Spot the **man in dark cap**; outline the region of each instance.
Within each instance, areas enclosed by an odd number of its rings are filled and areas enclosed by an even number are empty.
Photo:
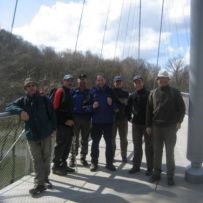
[[[152,141],[152,137],[147,134],[146,131],[145,121],[146,119],[146,108],[149,91],[144,87],[144,83],[143,78],[139,75],[137,75],[133,77],[133,81],[135,89],[135,91],[130,95],[128,103],[128,108],[129,118],[132,122],[132,136],[134,147],[133,167],[129,170],[129,173],[136,173],[140,171],[140,169],[142,158],[143,153],[142,146],[142,142],[144,136],[145,146],[145,153],[146,157],[147,169],[145,174],[147,175],[151,175],[152,174],[153,164],[153,154]]]
[[[74,134],[73,141],[71,149],[70,164],[71,167],[74,167],[76,164],[76,156],[78,155],[79,141],[79,140],[81,140],[81,144],[80,159],[82,165],[86,167],[88,166],[88,161],[87,163],[86,158],[88,151],[88,144],[90,129],[90,123],[92,108],[90,104],[90,92],[88,88],[87,87],[87,76],[84,74],[80,74],[77,80],[77,88],[72,91],[73,103],[73,109],[75,125],[74,126]],[[80,135],[81,135],[81,139],[80,139]]]
[[[113,82],[114,87],[113,90],[114,100],[117,107],[118,108],[115,115],[115,119],[113,125],[113,135],[112,139],[113,145],[113,154],[115,158],[116,143],[116,139],[117,131],[118,131],[120,139],[120,143],[122,162],[125,163],[127,162],[127,147],[128,143],[127,139],[128,127],[128,120],[126,108],[128,103],[128,99],[129,93],[125,90],[123,88],[123,78],[119,75],[118,75],[114,77]]]
[[[31,195],[35,195],[42,192],[48,188],[53,187],[48,178],[50,173],[50,163],[52,147],[52,136],[54,136],[56,129],[56,120],[53,107],[48,97],[40,95],[38,91],[37,84],[35,81],[30,78],[27,78],[24,83],[24,88],[26,92],[26,96],[21,97],[7,106],[6,111],[7,111],[13,114],[19,114],[21,120],[25,122],[25,132],[28,142],[29,147],[32,157],[34,167],[35,177],[35,183],[34,188],[30,189],[29,191]]]

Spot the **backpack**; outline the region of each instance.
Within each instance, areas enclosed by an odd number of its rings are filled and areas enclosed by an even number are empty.
[[[55,94],[58,89],[62,89],[62,94],[60,102],[60,105],[64,103],[66,98],[65,91],[63,87],[58,87],[60,88],[55,87],[51,89],[49,95],[48,93],[48,97],[52,104],[53,106]]]
[[[54,99],[54,98],[57,88],[55,87],[51,89],[48,95],[48,97],[50,100],[53,105]]]

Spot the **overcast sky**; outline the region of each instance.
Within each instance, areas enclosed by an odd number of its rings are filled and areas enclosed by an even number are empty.
[[[138,54],[138,33],[139,11],[139,0],[86,0],[78,42],[77,50],[84,52],[88,50],[100,56],[105,25],[107,19],[108,7],[109,13],[103,47],[102,57],[107,58],[112,58],[116,57],[122,59],[129,56],[137,58]],[[44,45],[53,47],[56,51],[61,51],[69,49],[74,51],[80,16],[81,15],[83,0],[19,0],[15,23],[13,32],[21,36],[26,40],[38,46]],[[159,64],[164,66],[169,58],[180,56],[184,57],[187,64],[189,60],[190,20],[190,0],[165,0],[162,32]],[[158,46],[160,23],[162,0],[142,0],[141,38],[140,45],[140,57],[149,62],[156,63]],[[15,4],[15,0],[0,0],[0,27],[9,30],[11,26],[13,12]]]

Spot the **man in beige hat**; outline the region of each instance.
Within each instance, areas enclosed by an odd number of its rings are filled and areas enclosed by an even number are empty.
[[[28,142],[29,148],[31,153],[34,166],[35,178],[35,183],[34,188],[30,189],[29,191],[31,195],[35,195],[42,192],[48,188],[53,187],[48,178],[50,173],[50,165],[51,151],[52,137],[55,133],[56,127],[56,120],[54,110],[50,101],[46,96],[41,96],[38,91],[37,84],[35,81],[28,77],[24,82],[24,88],[26,92],[26,95],[17,99],[17,100],[11,103],[6,107],[6,111],[10,112],[10,113],[19,115],[21,120],[25,122],[25,132]]]
[[[158,74],[157,79],[158,86],[156,89],[152,90],[149,96],[148,100],[146,118],[146,126],[147,126],[146,130],[149,136],[150,136],[152,132],[153,140],[153,146],[154,152],[153,165],[154,167],[153,174],[150,179],[150,182],[155,182],[160,180],[161,176],[162,155],[163,149],[163,145],[165,145],[166,151],[167,178],[168,185],[174,185],[175,162],[174,157],[174,150],[176,142],[176,132],[180,127],[184,117],[185,113],[185,106],[184,102],[180,93],[176,88],[170,87],[169,82],[170,80],[168,72],[164,70],[160,70]]]

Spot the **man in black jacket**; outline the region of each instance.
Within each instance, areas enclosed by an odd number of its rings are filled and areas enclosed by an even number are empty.
[[[116,112],[114,121],[113,126],[113,139],[112,137],[113,143],[113,155],[115,156],[116,145],[116,141],[117,129],[119,134],[120,139],[120,143],[122,162],[125,163],[127,162],[127,149],[128,143],[127,139],[128,127],[128,117],[126,109],[127,108],[128,100],[129,93],[125,90],[123,88],[123,81],[122,77],[118,75],[119,76],[115,76],[113,82],[114,82],[114,86],[113,90],[114,100],[118,111]]]
[[[145,147],[145,151],[147,166],[147,170],[145,174],[147,175],[151,175],[152,174],[153,162],[153,154],[152,141],[152,137],[146,134],[146,128],[145,124],[146,116],[145,118],[146,112],[146,108],[149,91],[145,89],[143,79],[140,75],[136,75],[133,79],[135,90],[136,91],[132,93],[129,98],[128,105],[129,118],[132,122],[132,136],[134,147],[133,167],[129,170],[129,173],[136,173],[140,171],[141,162],[143,153],[142,146],[142,140],[144,135]],[[133,118],[130,116],[133,115]]]
[[[54,98],[53,105],[56,113],[57,121],[57,129],[56,140],[56,144],[54,152],[54,158],[53,160],[54,164],[52,169],[54,174],[61,175],[66,175],[68,171],[69,172],[74,172],[75,170],[67,166],[67,161],[71,147],[73,135],[74,135],[73,130],[74,123],[73,112],[73,101],[71,93],[71,89],[73,80],[73,76],[71,75],[65,75],[63,79],[63,85],[62,87],[57,89],[55,93]]]
[[[146,121],[147,129],[147,133],[150,135],[152,131],[153,138],[154,154],[154,169],[152,177],[150,179],[151,182],[155,182],[160,180],[161,169],[162,159],[163,145],[165,145],[166,151],[167,179],[168,185],[174,185],[175,160],[174,159],[174,151],[176,140],[176,132],[180,127],[184,117],[185,113],[185,105],[180,92],[176,89],[169,86],[169,75],[166,71],[162,70],[158,73],[157,81],[158,83],[158,88],[154,89],[150,94],[148,99]]]

